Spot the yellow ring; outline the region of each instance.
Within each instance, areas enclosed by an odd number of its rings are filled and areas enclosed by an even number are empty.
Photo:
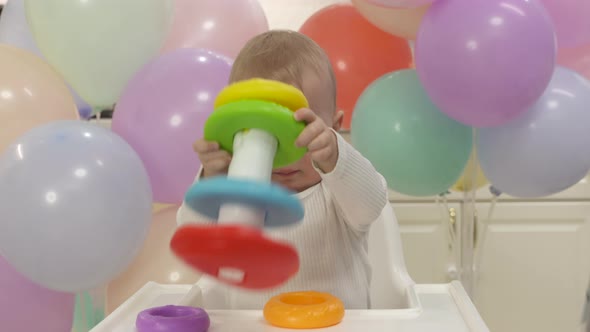
[[[298,329],[311,329],[322,328],[332,326],[340,323],[344,317],[345,311],[344,306],[341,300],[331,294],[312,291],[306,292],[298,292],[284,293],[271,298],[266,304],[263,311],[264,317],[271,325],[283,328]]]
[[[303,108],[307,108],[309,106],[306,98],[300,90],[288,84],[276,81],[256,78],[231,84],[221,91],[216,98],[214,106],[216,108],[226,104],[247,99],[261,100],[275,103],[285,107],[293,111]]]

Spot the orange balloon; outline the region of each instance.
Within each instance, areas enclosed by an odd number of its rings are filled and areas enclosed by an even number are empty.
[[[407,40],[394,36],[377,28],[367,20],[350,4],[337,4],[324,8],[313,15],[300,27],[300,32],[310,37],[326,51],[334,68],[337,82],[337,107],[345,113],[343,129],[349,129],[353,110],[357,100],[366,87],[376,79],[388,73],[402,69],[409,68],[412,61],[412,53]]]
[[[365,0],[352,0],[353,4],[361,14],[364,17],[377,27],[391,34],[408,39],[413,40],[415,39],[421,22],[423,17],[430,6],[428,5],[416,8],[387,8],[369,3]]]
[[[200,274],[180,261],[170,250],[170,241],[177,227],[176,220],[176,213],[179,207],[173,206],[156,212],[153,216],[151,227],[141,252],[125,272],[109,283],[107,290],[107,313],[111,313],[148,282],[152,281],[164,284],[194,284],[199,280]]]
[[[79,115],[75,101],[62,77],[48,64],[35,55],[24,50],[6,45],[0,44],[0,123],[2,127],[0,131],[0,154],[4,151],[12,142],[29,130],[40,125],[57,120],[79,120]]]

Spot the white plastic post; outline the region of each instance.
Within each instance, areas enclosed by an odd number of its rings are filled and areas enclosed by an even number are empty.
[[[271,178],[274,159],[276,153],[278,142],[274,136],[265,131],[256,129],[250,129],[236,134],[234,138],[232,162],[229,167],[228,177],[251,180],[268,183]],[[220,208],[218,224],[239,224],[252,226],[262,228],[265,217],[265,211],[241,204],[225,204]]]

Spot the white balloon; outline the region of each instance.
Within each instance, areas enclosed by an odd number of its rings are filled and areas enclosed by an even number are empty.
[[[0,254],[19,272],[32,281],[49,289],[75,293],[92,289],[106,284],[124,271],[139,253],[147,235],[151,222],[152,195],[148,175],[140,158],[123,139],[111,131],[88,122],[78,121],[56,121],[36,128],[19,138],[0,158]]]

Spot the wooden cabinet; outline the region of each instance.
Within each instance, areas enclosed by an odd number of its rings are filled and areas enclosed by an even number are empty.
[[[490,220],[486,220],[493,204],[487,203],[476,203],[477,213],[481,225],[475,229],[482,231],[481,222],[489,222],[488,233],[483,244],[479,236],[475,243],[477,249],[482,248],[479,267],[474,277],[473,299],[482,316],[492,331],[507,332],[575,332],[579,331],[588,280],[590,273],[590,201],[522,202],[508,200],[497,203],[492,211]],[[461,256],[458,252],[458,240],[452,245],[448,230],[454,224],[458,226],[461,220],[461,203],[449,203],[446,211],[433,202],[412,203],[396,202],[393,206],[399,220],[405,258],[411,276],[419,283],[443,283],[456,278]]]
[[[457,275],[455,262],[458,248],[453,245],[451,230],[460,218],[460,204],[449,204],[446,208],[443,204],[403,203],[392,203],[399,222],[405,259],[409,274],[418,283],[446,283],[452,280],[456,280]]]
[[[580,324],[590,268],[590,202],[500,202],[495,207],[489,224],[487,238],[482,251],[480,270],[477,277],[474,298],[477,306],[484,319],[492,331],[511,332],[571,332],[578,331]],[[491,204],[477,204],[478,212],[483,216],[487,215]]]

